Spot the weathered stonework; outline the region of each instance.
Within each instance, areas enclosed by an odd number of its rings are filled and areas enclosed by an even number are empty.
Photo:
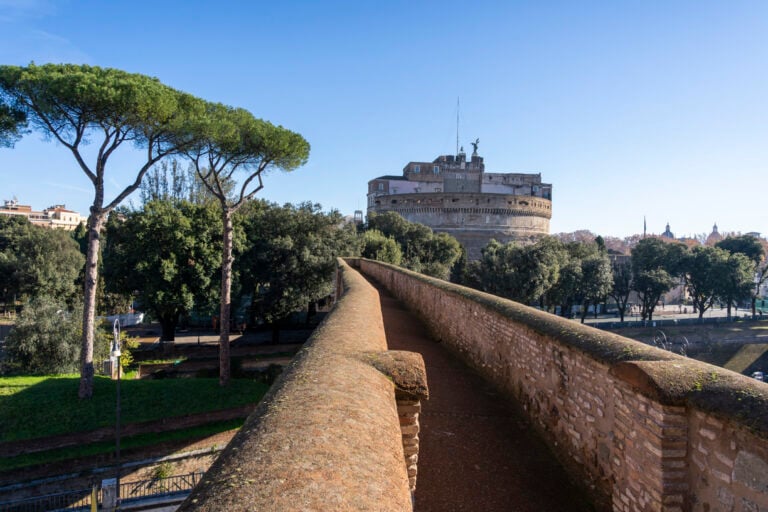
[[[688,510],[687,458],[688,452],[687,420],[684,407],[668,407],[638,394],[624,382],[617,381],[614,390],[615,415],[613,452],[618,455],[613,457],[613,473],[616,482],[613,486],[613,511],[630,512],[639,506],[639,510],[677,511]]]
[[[421,410],[421,401],[417,399],[411,399],[407,396],[401,395],[397,400],[398,415],[401,427],[404,454],[409,480],[409,486],[412,492],[415,491],[418,468],[419,438],[419,414]]]
[[[706,510],[707,505],[712,510],[737,511],[759,511],[768,510],[768,448],[764,438],[751,432],[746,432],[731,421],[698,411],[691,411],[689,422],[692,433],[689,448],[691,452],[691,480],[696,492],[693,510]]]
[[[522,404],[534,424],[571,474],[593,498],[598,510],[633,511],[727,511],[740,512],[768,510],[768,386],[746,377],[567,320],[493,296],[377,262],[359,260],[360,271],[381,283],[429,326],[434,336],[500,389]]]
[[[409,481],[410,490],[414,493],[416,486],[417,468],[419,448],[419,414],[421,410],[421,400],[428,399],[429,395],[426,370],[422,356],[418,353],[399,351],[389,351],[371,355],[370,359],[373,365],[392,380],[395,387],[395,394],[399,422],[401,429],[404,455]]]
[[[427,393],[424,366],[420,355],[406,352],[388,352],[378,294],[360,275],[342,263],[338,278],[339,301],[259,404],[257,408],[178,510],[183,511],[302,511],[306,510],[351,511],[403,511],[412,509],[412,491],[416,475],[418,423],[416,413],[408,407]]]
[[[479,259],[481,250],[492,239],[502,242],[515,241],[527,242],[549,233],[549,224],[552,212],[551,185],[541,182],[541,174],[507,173],[486,173],[482,157],[475,155],[467,162],[464,153],[455,156],[440,156],[432,162],[410,162],[403,170],[403,176],[383,176],[370,181],[368,193],[368,212],[396,212],[409,221],[424,224],[436,231],[450,234],[458,239],[466,249],[470,259]]]

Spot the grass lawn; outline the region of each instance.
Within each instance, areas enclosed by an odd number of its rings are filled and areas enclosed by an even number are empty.
[[[0,442],[16,441],[76,432],[81,432],[114,425],[116,404],[116,382],[104,377],[95,376],[93,399],[80,401],[77,396],[79,381],[78,375],[38,376],[36,377],[0,377]],[[191,379],[141,380],[123,379],[121,383],[121,424],[149,421],[195,413],[231,408],[259,401],[270,386],[257,381],[242,379],[233,379],[227,388],[220,387],[217,379]]]
[[[115,441],[111,440],[80,446],[64,448],[0,459],[0,471],[6,471],[43,464],[72,459],[105,454],[111,454],[115,452]],[[239,428],[244,424],[244,419],[236,419],[166,432],[142,434],[121,439],[121,449],[126,451],[156,445],[164,442],[193,439],[197,439]]]
[[[745,372],[757,361],[763,358],[768,350],[768,344],[762,343],[757,344],[751,344],[742,346],[723,366],[728,369],[740,373]]]

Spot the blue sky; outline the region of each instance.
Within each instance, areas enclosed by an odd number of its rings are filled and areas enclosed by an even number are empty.
[[[768,211],[763,200],[768,161],[768,2],[753,1],[494,2],[412,1],[367,2],[363,1],[147,1],[0,0],[0,63],[24,65],[31,61],[87,63],[155,76],[168,85],[210,100],[245,108],[256,115],[302,134],[313,146],[308,164],[294,172],[268,174],[262,196],[278,203],[310,200],[348,214],[365,207],[366,181],[383,174],[399,174],[406,163],[455,152],[457,96],[461,102],[460,142],[466,147],[477,137],[487,170],[494,172],[541,172],[543,181],[553,183],[552,233],[585,229],[615,237],[641,232],[644,215],[650,232],[661,232],[668,221],[677,236],[708,232],[716,221],[721,231],[768,232]],[[33,133],[11,149],[0,149],[0,200],[14,197],[38,209],[60,202],[85,214],[93,196],[89,183],[65,149]],[[109,197],[132,180],[131,156],[121,156],[109,171]]]

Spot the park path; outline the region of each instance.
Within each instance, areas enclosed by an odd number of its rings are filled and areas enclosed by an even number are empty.
[[[419,462],[415,504],[415,512],[483,511],[526,512],[576,512],[592,510],[591,506],[569,481],[564,471],[544,444],[534,433],[527,420],[515,405],[508,402],[482,379],[438,343],[431,339],[424,325],[397,300],[375,283],[371,283],[379,292],[388,346],[392,350],[407,350],[422,354],[426,367],[430,398],[422,403]]]

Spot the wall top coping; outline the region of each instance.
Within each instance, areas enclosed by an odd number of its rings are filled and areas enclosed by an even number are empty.
[[[278,379],[193,492],[180,507],[179,511],[314,510],[354,511],[362,510],[411,511],[411,496],[403,449],[393,381],[370,361],[371,354],[386,353],[386,342],[378,293],[356,272],[340,261],[340,271],[344,292],[330,313]],[[383,367],[399,368],[415,358],[397,354],[381,357]],[[420,389],[414,376],[413,389]]]
[[[695,408],[728,419],[734,419],[750,429],[763,435],[768,434],[768,385],[731,371],[656,348],[622,336],[593,328],[513,301],[381,262],[361,259],[367,263],[384,267],[452,295],[472,302],[523,325],[537,333],[556,340],[566,347],[580,352],[609,367],[611,373],[647,396],[667,405],[689,405]]]
[[[423,358],[420,354],[412,352],[391,350],[386,352],[372,354],[368,356],[372,365],[392,380],[395,387],[400,394],[404,394],[414,399],[424,400],[429,398],[426,369]]]

